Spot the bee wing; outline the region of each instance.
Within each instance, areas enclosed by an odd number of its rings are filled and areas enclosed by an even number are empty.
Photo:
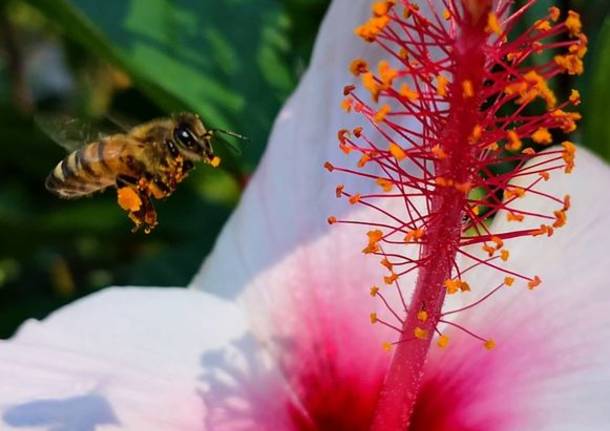
[[[37,126],[48,136],[59,145],[69,152],[74,151],[83,146],[89,143],[99,140],[103,137],[118,132],[110,127],[97,124],[93,122],[63,114],[40,113],[35,115],[34,119]]]

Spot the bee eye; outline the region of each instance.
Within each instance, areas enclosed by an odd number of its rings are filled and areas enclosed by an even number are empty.
[[[174,138],[176,142],[182,145],[187,148],[195,148],[198,144],[198,142],[187,125],[182,124],[177,126],[174,130]]]

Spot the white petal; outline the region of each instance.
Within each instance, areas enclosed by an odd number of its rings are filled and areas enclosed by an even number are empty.
[[[57,312],[43,322],[28,321],[11,341],[0,342],[0,430],[44,429],[58,431],[83,431],[125,429],[132,430],[225,430],[251,429],[253,420],[264,419],[264,414],[274,414],[276,423],[282,423],[281,410],[253,408],[256,403],[268,403],[265,397],[281,397],[280,384],[273,371],[262,360],[256,343],[252,342],[241,312],[235,305],[208,294],[184,289],[120,289],[114,288],[92,295]],[[251,387],[264,378],[267,384],[266,393],[260,394]],[[234,414],[227,419],[228,406]]]
[[[568,214],[568,224],[551,238],[522,238],[506,243],[511,253],[508,268],[527,275],[539,275],[544,284],[532,291],[528,290],[524,282],[517,282],[473,309],[458,315],[458,319],[469,329],[496,340],[498,348],[491,352],[485,351],[479,342],[467,337],[457,337],[446,352],[437,353],[428,365],[428,384],[443,382],[432,401],[441,405],[450,397],[455,408],[448,412],[454,425],[461,424],[466,429],[515,430],[601,430],[610,427],[610,413],[607,402],[610,392],[610,345],[606,342],[610,337],[610,285],[608,281],[610,230],[607,223],[610,210],[610,195],[602,187],[610,182],[610,168],[586,150],[580,148],[577,154],[577,168],[573,175],[554,174],[549,183],[543,183],[536,189],[561,198],[566,194],[571,194],[573,205]],[[500,282],[504,276],[494,271],[482,270],[472,275],[474,292],[489,290]],[[518,202],[518,207],[551,214],[559,206],[530,193]],[[504,214],[498,214],[492,228],[494,232],[513,230],[516,223],[508,223]]]
[[[346,163],[337,146],[337,131],[342,128],[352,128],[363,123],[361,116],[345,114],[340,107],[343,86],[356,80],[348,72],[349,63],[356,57],[363,57],[374,65],[384,54],[381,50],[365,43],[354,35],[353,29],[369,17],[371,4],[370,0],[334,0],[320,30],[310,66],[297,89],[278,116],[265,154],[235,213],[225,227],[214,250],[191,286],[212,291],[220,295],[237,295],[252,277],[290,253],[297,245],[305,244],[328,232],[327,216],[340,214],[348,209],[346,201],[334,199],[334,190],[339,181],[363,193],[372,186],[371,181],[361,182],[326,172],[323,167],[325,161]]]

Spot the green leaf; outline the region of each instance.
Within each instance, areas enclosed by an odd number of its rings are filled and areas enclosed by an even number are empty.
[[[590,78],[587,91],[587,96],[584,101],[585,109],[585,125],[584,142],[587,147],[595,151],[609,162],[610,160],[610,122],[608,119],[608,100],[610,100],[610,51],[610,18],[607,18],[599,34],[595,49],[595,58],[593,61],[592,68],[589,74]]]

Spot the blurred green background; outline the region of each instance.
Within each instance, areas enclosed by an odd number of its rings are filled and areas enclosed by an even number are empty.
[[[244,182],[259,160],[278,109],[297,84],[308,63],[313,41],[330,0],[39,0],[0,0],[0,237],[0,337],[7,337],[28,317],[43,317],[55,308],[109,284],[129,285],[178,286],[188,284],[238,199]],[[66,153],[39,129],[33,119],[36,113],[50,109],[70,111],[78,116],[94,118],[117,112],[126,114],[133,120],[144,120],[181,110],[199,112],[208,125],[237,131],[251,138],[238,157],[219,148],[226,170],[197,169],[169,200],[157,204],[160,224],[151,235],[130,234],[130,221],[117,206],[113,192],[75,201],[61,201],[44,190],[44,177]],[[610,97],[610,3],[606,0],[541,1],[531,15],[530,23],[552,4],[581,11],[591,43],[586,78],[560,80],[558,91],[566,93],[574,86],[583,91],[585,121],[577,140],[610,159],[610,127],[608,101]]]

